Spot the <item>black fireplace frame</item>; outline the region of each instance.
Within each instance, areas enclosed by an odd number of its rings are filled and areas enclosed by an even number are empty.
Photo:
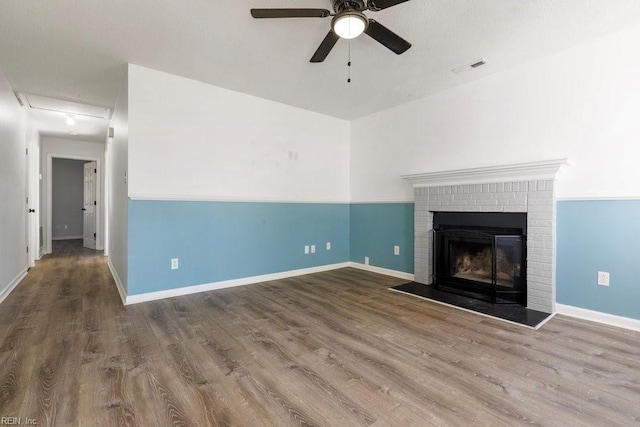
[[[433,231],[433,267],[432,282],[434,287],[441,290],[498,304],[517,304],[525,306],[527,302],[526,263],[526,231],[527,217],[526,213],[453,212],[434,212]],[[450,244],[451,240],[462,242],[490,246],[492,251],[491,278],[491,283],[481,282],[452,276],[448,268]],[[510,289],[497,285],[496,272],[496,246],[498,239],[519,237],[521,242],[519,263],[521,271],[516,283],[514,278],[514,288]]]

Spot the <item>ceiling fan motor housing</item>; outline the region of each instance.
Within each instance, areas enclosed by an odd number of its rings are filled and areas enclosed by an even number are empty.
[[[366,6],[364,0],[333,0],[333,8],[336,13],[342,12],[346,10],[351,10],[360,11],[364,10]]]

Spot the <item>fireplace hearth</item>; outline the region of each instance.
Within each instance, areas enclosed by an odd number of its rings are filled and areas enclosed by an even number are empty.
[[[433,286],[440,290],[480,299],[494,303],[511,303],[526,306],[526,241],[527,217],[526,213],[449,212],[435,212],[433,220],[434,243],[433,256]]]

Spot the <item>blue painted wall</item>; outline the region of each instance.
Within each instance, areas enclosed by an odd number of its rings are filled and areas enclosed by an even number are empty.
[[[557,204],[557,303],[564,304],[631,318],[640,319],[640,201],[562,201]],[[597,271],[610,272],[610,287],[596,286]]]
[[[370,260],[370,265],[410,273],[414,273],[414,203],[367,203],[365,204],[352,204],[350,214],[350,260],[354,262],[363,263],[366,255]],[[394,255],[393,250],[394,245],[400,245],[400,256]]]
[[[350,204],[151,201],[129,201],[129,296],[143,293],[350,261],[364,263],[364,257],[369,256],[371,265],[409,273],[414,273],[414,203],[384,203]],[[633,318],[640,320],[640,201],[561,201],[557,208],[557,302],[563,304]],[[611,275],[611,287],[596,286],[596,271],[608,271]],[[170,270],[170,258],[180,258],[179,270]],[[303,254],[304,246],[316,244],[316,254]],[[393,245],[401,246],[400,256],[393,255]],[[326,251],[326,241],[332,242],[332,250]]]
[[[208,283],[349,261],[349,204],[285,203],[152,201],[129,201],[129,253],[128,294],[132,295]],[[170,270],[170,258],[180,258],[179,270]],[[304,246],[316,244],[316,253],[307,255],[303,253]],[[331,251],[326,250],[326,241],[332,242]]]

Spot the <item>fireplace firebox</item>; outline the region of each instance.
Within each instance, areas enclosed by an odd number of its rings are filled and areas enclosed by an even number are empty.
[[[512,303],[526,306],[526,213],[441,212],[434,212],[433,284],[437,289],[480,299],[494,303]]]

